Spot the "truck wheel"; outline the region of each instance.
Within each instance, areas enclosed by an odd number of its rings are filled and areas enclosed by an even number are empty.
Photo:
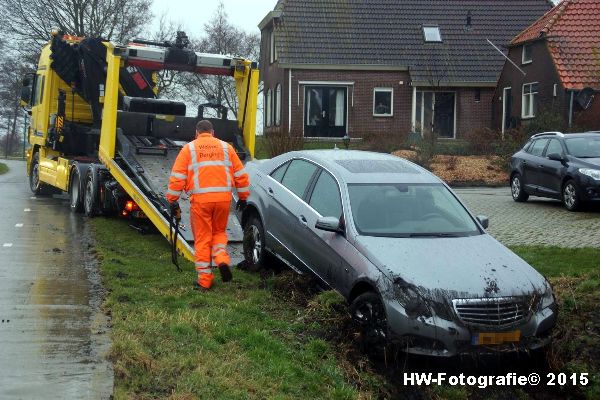
[[[83,197],[80,172],[76,166],[72,171],[72,175],[70,183],[69,191],[70,197],[70,207],[72,212],[77,213],[83,213]]]
[[[249,219],[244,228],[243,251],[248,270],[255,271],[265,268],[266,253],[265,248],[265,239],[264,228],[260,219],[257,215],[252,215]]]
[[[31,191],[36,195],[47,194],[49,191],[45,184],[41,183],[39,176],[39,171],[40,167],[39,160],[39,153],[37,152],[32,156],[31,168],[29,176],[29,183]]]
[[[93,217],[98,214],[98,210],[97,206],[98,202],[97,195],[98,192],[95,179],[94,178],[94,173],[91,169],[86,175],[85,183],[84,187],[85,189],[85,193],[83,202],[83,206],[85,215],[89,217]]]

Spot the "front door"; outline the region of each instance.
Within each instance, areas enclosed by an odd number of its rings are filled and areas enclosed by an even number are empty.
[[[343,137],[347,131],[346,121],[347,113],[347,87],[312,86],[305,86],[305,100],[304,137]]]

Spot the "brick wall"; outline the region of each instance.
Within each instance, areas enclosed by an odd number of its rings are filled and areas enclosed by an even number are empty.
[[[492,124],[492,102],[494,95],[495,88],[456,88],[457,102],[456,112],[458,117],[456,127],[456,137],[460,138],[469,132],[476,131],[486,128],[490,128]],[[476,95],[479,90],[480,96],[480,100],[476,102]]]

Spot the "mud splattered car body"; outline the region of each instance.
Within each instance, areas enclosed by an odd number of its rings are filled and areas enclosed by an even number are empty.
[[[365,332],[372,337],[400,342],[408,352],[428,355],[447,356],[472,352],[535,349],[547,344],[556,319],[556,307],[552,290],[547,280],[525,262],[485,232],[488,218],[473,216],[447,186],[433,174],[414,164],[394,156],[368,152],[335,150],[288,152],[270,160],[248,163],[246,167],[251,177],[251,196],[241,218],[246,233],[245,257],[252,264],[264,263],[266,254],[271,253],[298,272],[315,274],[326,285],[338,291],[349,301],[354,318],[365,327]]]

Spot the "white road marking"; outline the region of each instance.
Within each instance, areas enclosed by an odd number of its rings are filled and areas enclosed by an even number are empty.
[[[13,243],[5,243],[4,242],[3,247],[12,247],[13,245]]]
[[[23,227],[24,224],[22,223],[19,223],[15,224],[16,229],[17,228],[19,228]]]
[[[36,196],[32,196],[31,195],[30,199],[34,200],[38,198]]]
[[[26,208],[25,207],[24,212],[31,212],[31,209],[30,208]]]

